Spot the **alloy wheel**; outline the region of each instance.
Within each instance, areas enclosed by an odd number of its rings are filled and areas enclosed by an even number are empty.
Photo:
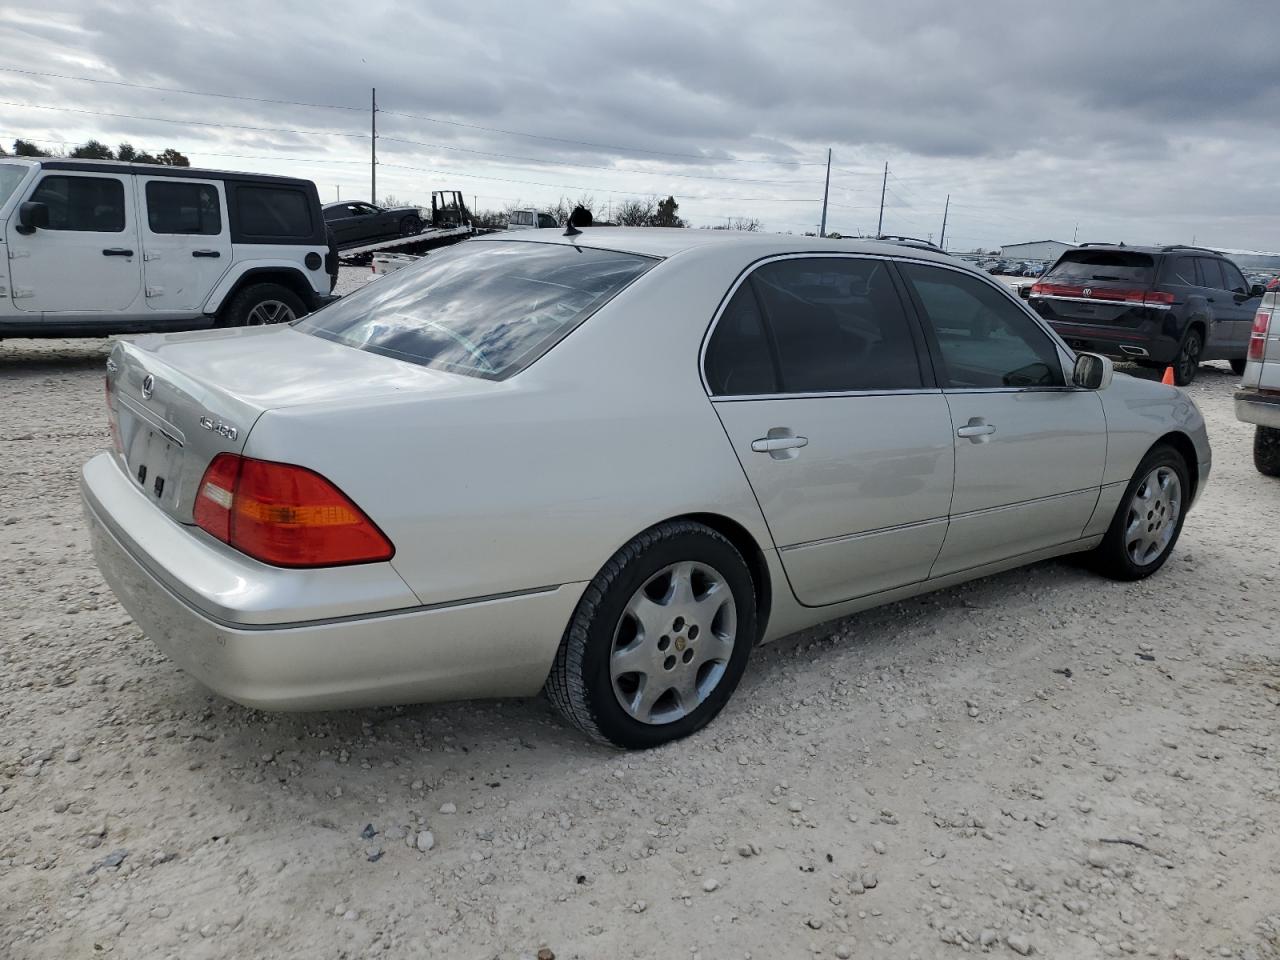
[[[1202,344],[1199,334],[1194,330],[1189,333],[1177,358],[1179,378],[1187,384],[1194,378],[1199,366],[1202,349]]]
[[[726,672],[737,637],[737,609],[733,593],[725,577],[708,564],[688,561],[669,565],[652,576],[632,595],[615,629],[609,662],[613,691],[626,714],[643,723],[657,725],[674,722],[690,714],[711,695]]]
[[[1181,505],[1181,483],[1177,474],[1171,467],[1163,465],[1155,468],[1140,483],[1132,496],[1126,516],[1124,540],[1125,549],[1132,562],[1139,566],[1146,566],[1158,559],[1167,549],[1177,528]]]
[[[246,325],[262,325],[292,322],[296,317],[290,306],[279,300],[264,300],[255,305],[248,315],[246,321]]]

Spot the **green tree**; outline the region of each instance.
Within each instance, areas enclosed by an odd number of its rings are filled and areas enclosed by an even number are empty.
[[[658,201],[655,214],[652,218],[650,225],[660,227],[685,227],[685,222],[677,215],[678,205],[673,196],[669,196],[664,200]]]
[[[116,154],[118,160],[125,161],[135,161],[138,155],[138,151],[129,142],[123,142],[117,147]]]
[[[185,155],[173,148],[166,148],[159,156],[157,160],[159,164],[177,167],[190,167],[190,161]]]
[[[69,154],[70,158],[98,160],[113,160],[115,156],[110,147],[95,139],[91,139],[85,143],[74,148]]]
[[[30,141],[19,139],[15,139],[13,146],[13,152],[15,156],[26,157],[44,157],[53,155],[48,151],[43,150]]]

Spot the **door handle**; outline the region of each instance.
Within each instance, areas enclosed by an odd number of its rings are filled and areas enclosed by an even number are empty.
[[[102,250],[102,254],[105,256],[113,256],[132,257],[134,253],[133,249],[122,248],[116,247],[118,248],[107,248]]]
[[[751,448],[754,452],[770,452],[794,449],[806,446],[808,442],[808,438],[800,436],[762,438],[752,441]]]
[[[216,250],[194,250],[192,253],[192,257],[203,258],[219,258],[221,255],[220,251]]]
[[[986,423],[982,417],[972,417],[966,425],[958,428],[956,432],[957,437],[968,439],[973,443],[986,443],[990,436],[996,432],[996,426]]]

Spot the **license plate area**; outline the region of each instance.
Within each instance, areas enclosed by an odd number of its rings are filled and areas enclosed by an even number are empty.
[[[123,403],[119,412],[119,431],[125,463],[132,480],[151,499],[170,511],[177,506],[184,455],[184,448],[176,434],[137,415]]]

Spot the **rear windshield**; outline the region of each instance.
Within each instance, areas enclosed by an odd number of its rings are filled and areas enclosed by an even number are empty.
[[[299,330],[356,348],[460,374],[501,381],[525,368],[616,294],[657,262],[651,258],[566,245],[486,241],[467,243],[428,255],[423,262],[389,274],[297,323]]]
[[[1042,279],[1047,280],[1104,281],[1114,280],[1147,284],[1152,282],[1154,275],[1154,261],[1150,255],[1136,252],[1109,250],[1078,250],[1065,253]]]

